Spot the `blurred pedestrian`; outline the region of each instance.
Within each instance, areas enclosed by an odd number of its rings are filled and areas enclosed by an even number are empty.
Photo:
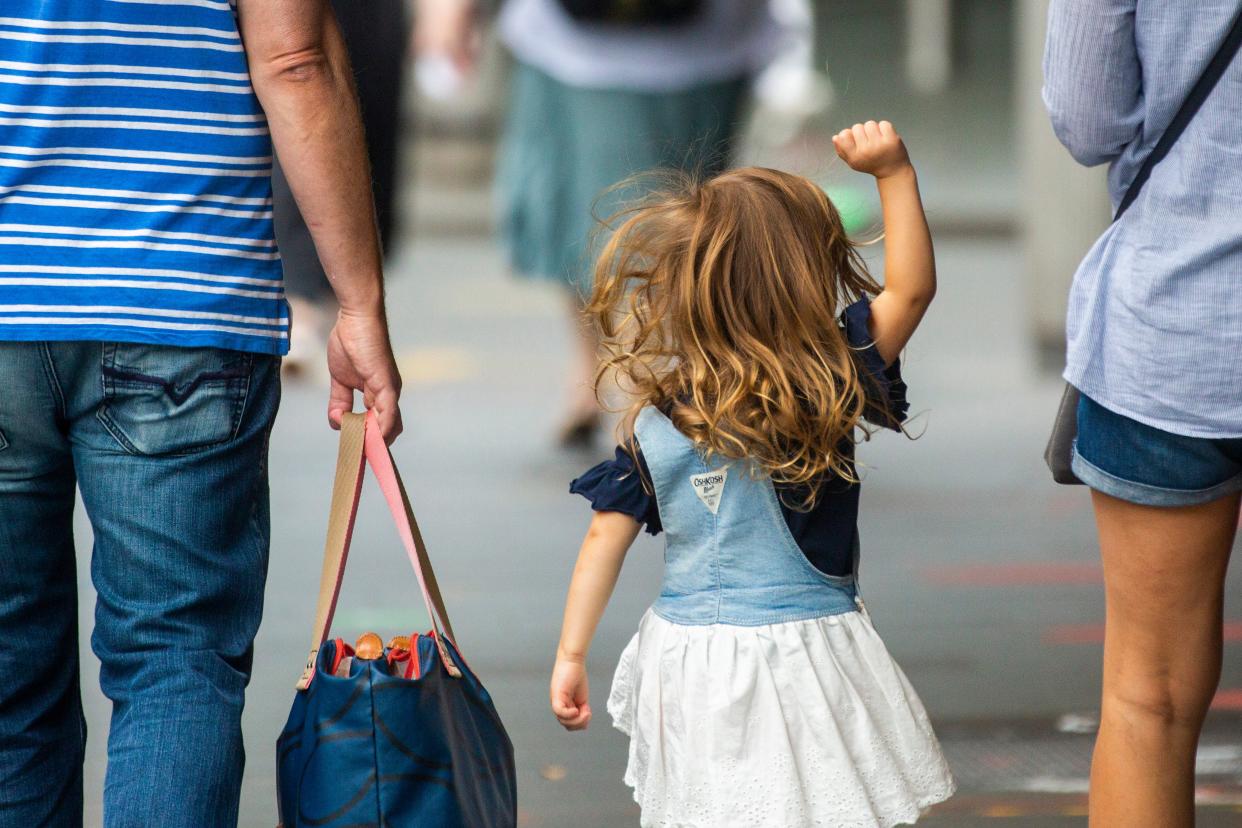
[[[642,193],[615,191],[596,203],[606,189],[641,170],[666,166],[710,175],[724,169],[732,155],[749,80],[779,51],[783,34],[767,3],[754,0],[663,0],[647,3],[626,3],[607,0],[509,0],[500,8],[499,38],[517,60],[497,175],[503,235],[514,272],[526,277],[551,280],[567,287],[567,309],[576,337],[569,396],[560,433],[562,444],[589,445],[601,419],[593,390],[599,342],[580,320],[582,303],[591,288],[589,240],[596,225],[593,215],[608,216],[622,200]]]
[[[91,569],[97,597],[92,646],[99,658],[101,690],[113,702],[103,816],[106,826],[235,826],[244,757],[240,720],[262,606],[269,544],[267,443],[279,401],[279,365],[288,340],[288,317],[272,226],[270,168],[275,143],[342,307],[330,339],[328,419],[338,422],[359,389],[390,440],[400,432],[399,383],[385,324],[380,253],[358,111],[339,31],[325,0],[134,2],[6,0],[0,31],[0,146],[0,389],[0,756],[0,826],[82,825],[85,724],[81,703],[73,513],[78,488],[95,535]]]
[[[1091,775],[1091,825],[1181,828],[1194,823],[1194,768],[1199,733],[1221,673],[1223,585],[1238,521],[1242,473],[1242,201],[1242,149],[1237,138],[1242,115],[1242,59],[1225,65],[1216,89],[1200,99],[1192,93],[1223,42],[1239,12],[1238,0],[1211,0],[1190,4],[1153,4],[1127,0],[1052,0],[1045,64],[1045,98],[1059,138],[1083,165],[1109,164],[1109,187],[1122,214],[1092,247],[1075,276],[1070,301],[1066,380],[1081,392],[1072,471],[1091,487],[1102,552],[1107,599],[1102,710]],[[1165,133],[1178,137],[1161,161],[1141,172]],[[1174,118],[1188,98],[1201,104],[1187,123]]]
[[[829,197],[809,180],[769,169],[739,168],[702,183],[684,180],[638,204],[626,215],[602,254],[589,310],[610,355],[604,363],[634,393],[624,422],[627,438],[614,457],[574,481],[570,490],[588,498],[596,512],[573,574],[550,691],[552,711],[568,730],[583,729],[592,718],[585,664],[588,650],[628,549],[641,529],[666,532],[666,569],[662,591],[620,659],[607,706],[615,725],[631,738],[625,780],[642,809],[641,824],[798,828],[815,825],[890,826],[915,822],[923,809],[952,795],[954,784],[921,702],[873,628],[857,590],[859,484],[853,456],[860,420],[899,429],[907,408],[897,357],[920,321],[936,289],[933,253],[914,172],[900,138],[888,123],[867,122],[833,138],[839,154],[852,168],[875,175],[885,217],[885,284],[871,280]]]
[[[410,38],[410,16],[406,5],[411,0],[331,0],[347,49],[358,94],[371,170],[373,191],[381,245],[386,259],[394,252],[402,129],[402,105],[407,54]],[[315,247],[315,242],[278,163],[273,176],[275,228],[282,259],[294,330],[291,351],[283,364],[287,376],[295,376],[308,370],[310,363],[320,358],[337,310],[335,296]]]

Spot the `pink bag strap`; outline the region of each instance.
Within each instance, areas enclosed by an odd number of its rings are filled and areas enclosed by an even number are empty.
[[[406,490],[373,415],[368,414],[368,425],[365,435],[365,450],[366,458],[378,480],[419,583],[421,593],[440,647],[442,656],[446,656],[440,636],[446,635],[456,645],[456,640],[435,574],[432,566]],[[457,668],[451,659],[445,658],[445,663],[452,673]]]
[[[311,648],[304,670],[297,684],[299,690],[307,689],[313,679],[318,652],[328,637],[338,598],[352,537],[362,483],[364,458],[368,461],[377,477],[416,575],[432,626],[435,642],[446,670],[453,678],[462,676],[445,645],[444,636],[456,643],[439,588],[405,489],[372,414],[351,414],[342,417],[340,443]]]

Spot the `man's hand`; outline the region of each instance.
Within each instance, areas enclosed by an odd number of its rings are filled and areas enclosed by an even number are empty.
[[[391,443],[402,430],[398,404],[401,382],[390,347],[383,308],[383,266],[362,124],[346,48],[337,20],[327,0],[237,0],[238,20],[256,94],[265,112],[275,149],[315,244],[316,250],[341,307],[337,323],[329,336],[328,355],[331,389],[328,411],[329,422],[338,429],[343,413],[354,410],[353,390],[361,390],[366,408],[374,410],[385,439]]]
[[[869,121],[864,124],[857,124],[834,135],[833,142],[837,153],[846,164],[856,171],[870,174],[879,179],[886,178],[911,168],[909,156],[902,140],[889,121]]]
[[[354,411],[354,390],[362,391],[365,408],[373,410],[386,442],[391,444],[403,429],[399,403],[402,382],[396,365],[388,335],[386,319],[382,314],[356,315],[343,310],[328,338],[328,366],[331,379],[328,419],[333,428],[339,429],[343,413]]]

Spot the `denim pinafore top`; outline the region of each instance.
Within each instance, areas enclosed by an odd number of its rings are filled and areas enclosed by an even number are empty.
[[[773,484],[766,475],[749,473],[743,461],[707,462],[691,440],[677,430],[667,416],[654,407],[646,407],[636,417],[635,432],[649,470],[666,539],[665,570],[660,596],[651,609],[669,622],[686,625],[725,624],[751,626],[789,622],[844,613],[859,609],[855,576],[834,577],[819,571],[807,560],[786,526]]]

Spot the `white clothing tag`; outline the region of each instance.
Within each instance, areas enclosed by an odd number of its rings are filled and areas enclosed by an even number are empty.
[[[691,475],[690,482],[700,500],[713,514],[717,514],[724,486],[727,476],[727,468],[722,468],[717,470]]]

